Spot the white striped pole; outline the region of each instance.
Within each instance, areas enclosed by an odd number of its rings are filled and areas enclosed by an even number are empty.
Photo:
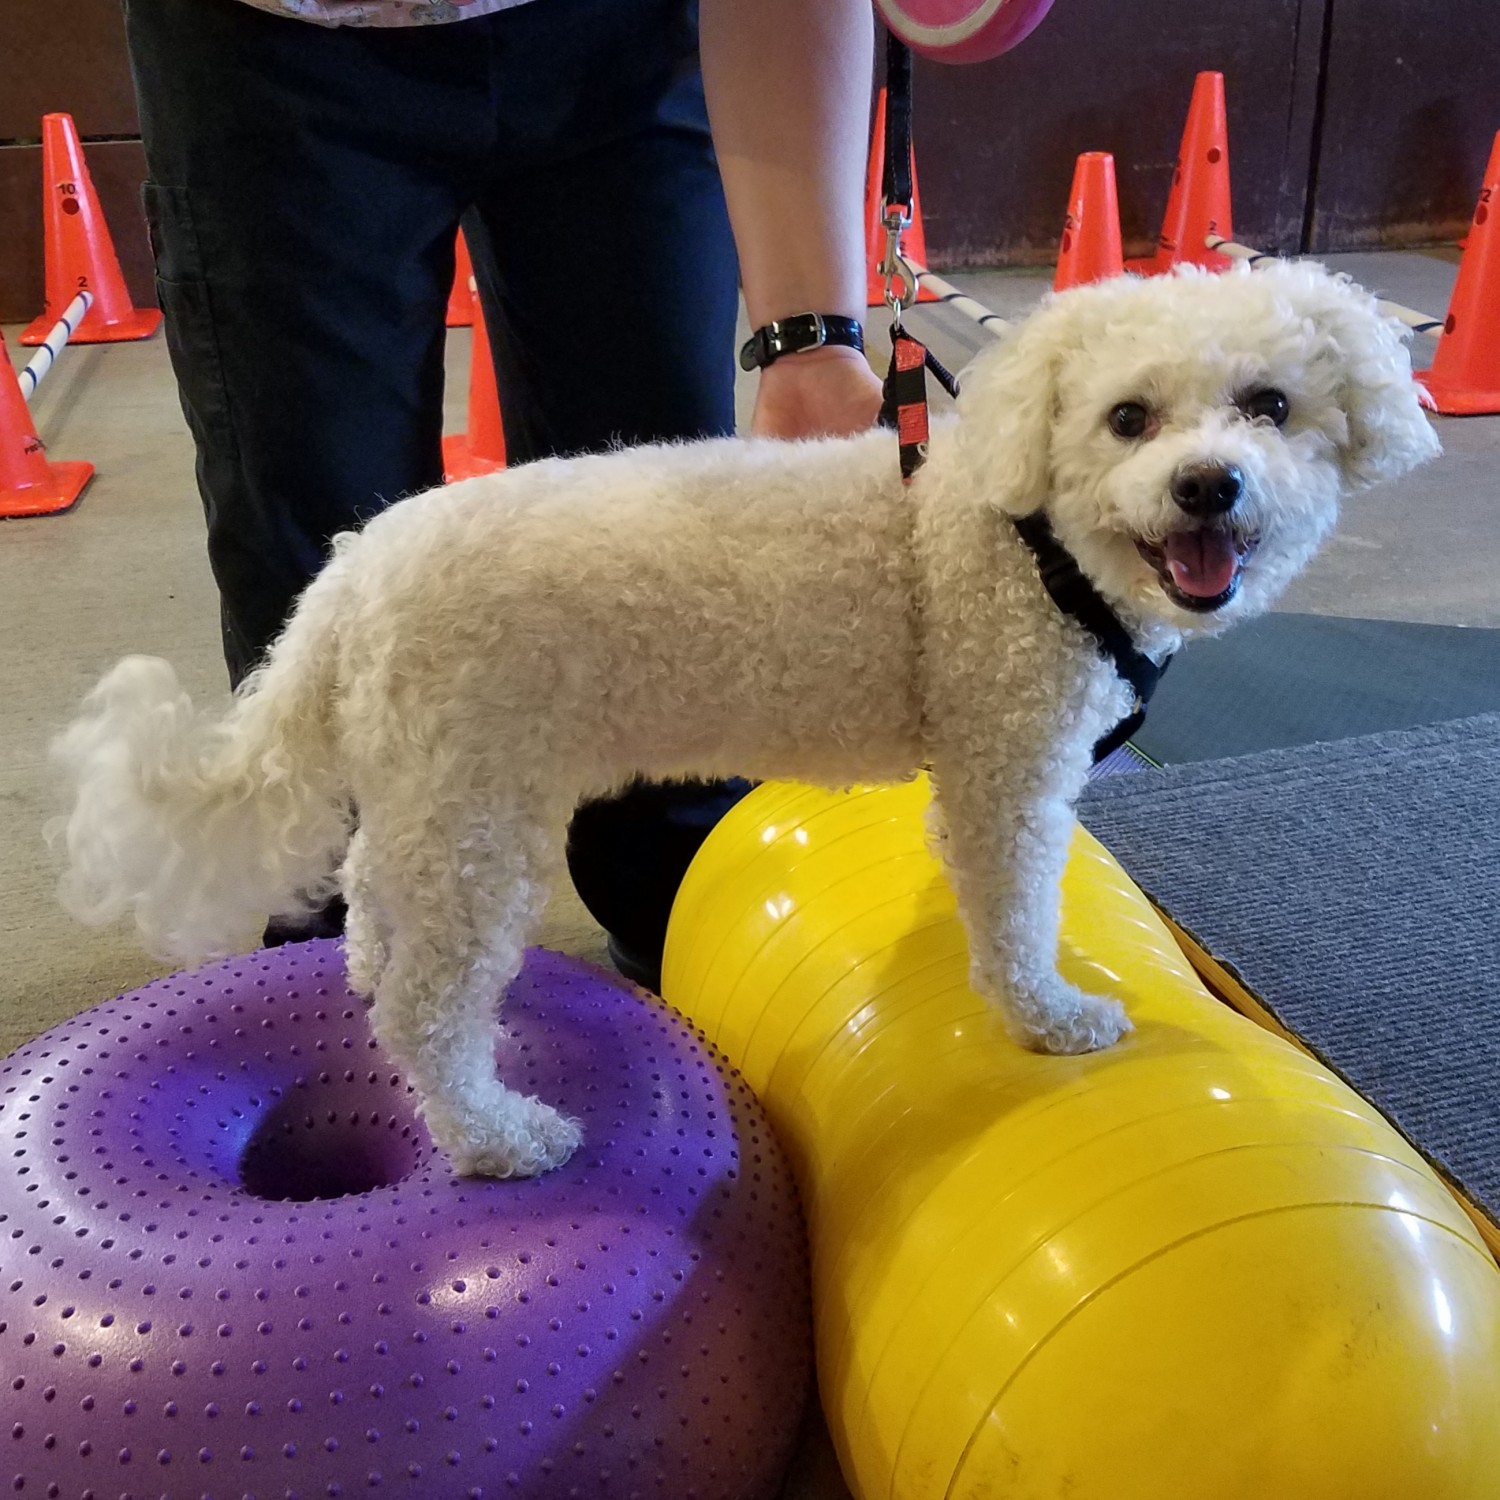
[[[998,338],[1011,326],[1007,320],[918,263],[909,261],[909,265],[917,281],[934,292],[941,303],[954,308]]]
[[[907,262],[917,282],[931,289],[941,303],[952,307],[997,337],[1002,337],[1011,324],[998,314],[915,261]],[[1443,332],[1444,320],[1386,299],[1376,299],[1383,309],[1416,332],[1435,335]],[[1253,264],[1279,258],[1268,253],[1213,235],[1204,237],[1207,248]]]
[[[79,292],[51,330],[32,358],[17,376],[24,399],[28,402],[94,302],[93,294],[86,290]]]
[[[1444,320],[1385,299],[1376,299],[1380,307],[1416,332],[1434,335],[1443,332]],[[1204,237],[1207,248],[1252,264],[1280,258],[1213,235]]]

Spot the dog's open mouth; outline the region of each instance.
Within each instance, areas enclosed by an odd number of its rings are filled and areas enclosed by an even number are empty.
[[[1232,527],[1210,526],[1173,532],[1157,544],[1138,539],[1134,542],[1142,558],[1154,569],[1165,593],[1179,606],[1194,612],[1211,613],[1223,607],[1236,596],[1245,566],[1255,550],[1259,538],[1241,536]]]

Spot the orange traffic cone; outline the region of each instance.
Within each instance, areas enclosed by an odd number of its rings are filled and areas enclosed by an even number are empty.
[[[1114,160],[1110,153],[1088,152],[1077,158],[1053,286],[1057,291],[1123,274],[1123,264]]]
[[[473,328],[466,433],[444,436],[442,443],[445,483],[502,470],[506,464],[504,436],[491,351],[481,307],[475,294],[471,294],[472,324]]]
[[[1206,236],[1213,234],[1232,241],[1230,176],[1223,74],[1218,72],[1202,72],[1197,75],[1156,253],[1129,263],[1127,269],[1147,275],[1160,273],[1183,261],[1214,270],[1226,269],[1231,263],[1230,258],[1205,247]]]
[[[70,339],[74,344],[135,340],[152,336],[162,319],[157,308],[137,309],[132,305],[107,226],[97,200],[73,120],[69,114],[43,115],[44,235],[45,291],[44,311],[21,334],[22,345],[41,344],[80,289],[92,291],[95,301]]]
[[[2,337],[0,337],[0,519],[51,514],[72,508],[95,471],[92,465],[82,461],[49,463],[32,421]]]
[[[1446,318],[1431,367],[1417,377],[1439,412],[1452,415],[1500,413],[1500,226],[1490,224],[1491,207],[1500,197],[1500,136],[1496,135]]]
[[[473,305],[470,293],[470,285],[473,275],[472,266],[464,235],[460,229],[456,242],[455,275],[447,306],[446,323],[447,327],[470,326],[473,322]]]
[[[883,306],[885,299],[885,283],[878,270],[885,248],[885,232],[883,222],[883,186],[886,91],[883,87],[878,94],[873,124],[866,190],[867,307]],[[913,155],[912,172],[912,218],[901,239],[901,251],[905,258],[926,269],[928,263],[915,160]],[[917,302],[934,302],[941,299],[927,287],[918,285]]]

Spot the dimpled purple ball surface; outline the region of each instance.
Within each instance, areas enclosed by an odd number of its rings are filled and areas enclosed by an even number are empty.
[[[769,1497],[777,1492],[808,1386],[810,1355],[806,1258],[791,1178],[747,1086],[675,1014],[580,961],[535,951],[508,995],[501,1076],[583,1120],[587,1139],[568,1166],[539,1179],[512,1183],[455,1177],[417,1119],[411,1093],[376,1049],[333,942],[259,953],[160,981],[53,1029],[0,1064],[0,1493],[71,1500],[387,1495],[418,1497]]]

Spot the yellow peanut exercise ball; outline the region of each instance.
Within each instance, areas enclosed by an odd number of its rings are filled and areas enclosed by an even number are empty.
[[[1466,1215],[1410,1146],[1329,1071],[1216,1001],[1204,990],[1150,906],[1101,847],[1080,830],[1066,877],[1060,963],[1069,980],[1123,998],[1137,1029],[1113,1049],[1074,1059],[1023,1052],[967,984],[967,947],[948,886],[924,842],[925,782],[835,794],[783,784],[761,786],[719,825],[691,869],[674,908],[664,967],[664,995],[729,1056],[764,1102],[798,1171],[812,1241],[821,1397],[846,1476],[860,1500],[1496,1500],[1500,1495],[1500,1273]]]

